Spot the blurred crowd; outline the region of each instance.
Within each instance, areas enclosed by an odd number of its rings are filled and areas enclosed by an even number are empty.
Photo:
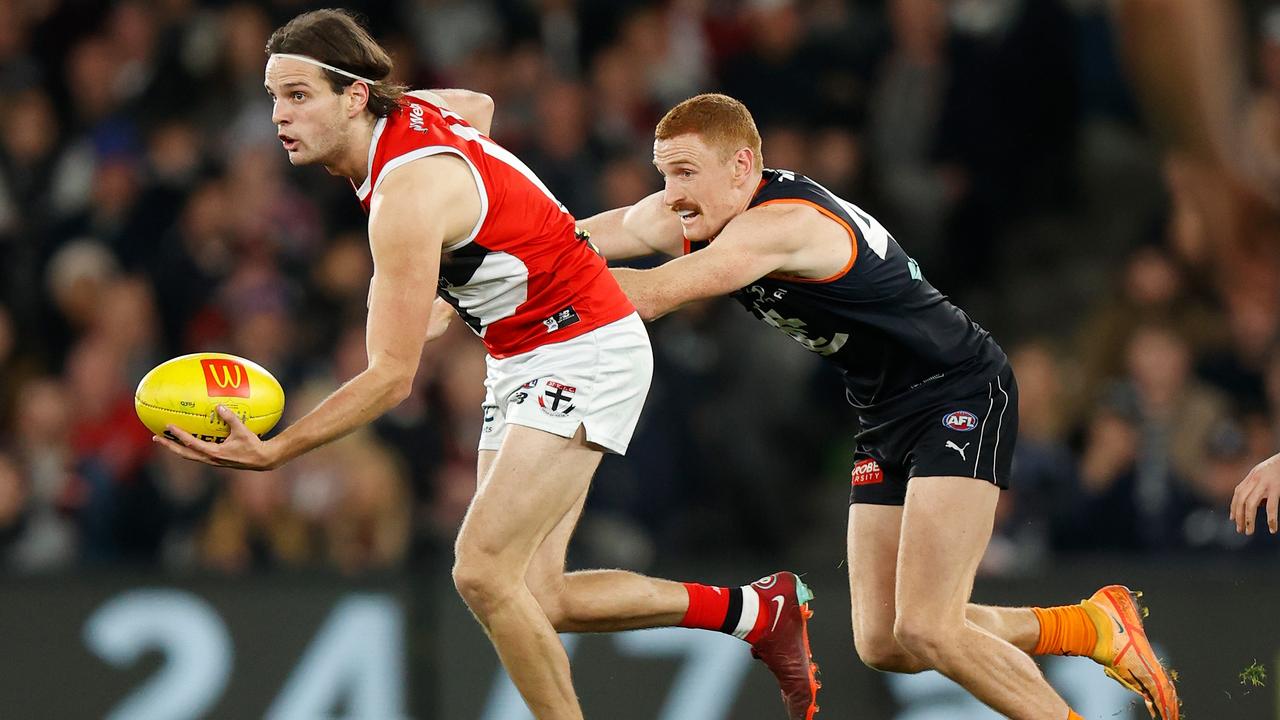
[[[1163,151],[1142,117],[1120,61],[1114,24],[1103,0],[406,0],[351,3],[396,59],[398,80],[416,87],[468,87],[495,98],[494,138],[520,155],[578,217],[629,204],[660,187],[649,161],[654,123],[669,106],[699,91],[720,90],[744,100],[761,126],[765,164],[806,173],[880,218],[935,283],[994,333],[1013,359],[1021,389],[1021,428],[1012,490],[1005,494],[986,571],[1017,574],[1069,553],[1277,552],[1271,538],[1240,539],[1225,518],[1232,488],[1254,463],[1280,448],[1280,353],[1276,353],[1280,224],[1248,202],[1209,208],[1194,161]],[[362,214],[349,186],[316,168],[291,168],[278,145],[262,80],[265,38],[310,2],[0,0],[0,323],[0,562],[19,572],[113,563],[233,572],[322,566],[356,574],[415,565],[447,552],[473,489],[485,352],[460,322],[425,351],[412,398],[372,426],[268,474],[212,470],[159,452],[133,413],[131,391],[150,366],[183,352],[234,352],[268,367],[287,388],[286,424],[365,367],[363,327],[370,263]],[[654,387],[629,457],[607,459],[596,482],[573,554],[577,561],[645,569],[669,554],[795,556],[840,561],[855,419],[834,372],[726,302],[706,302],[651,324],[657,364]],[[1250,14],[1253,117],[1261,144],[1280,160],[1280,13],[1261,8]],[[1236,224],[1231,248],[1218,235],[1223,217]],[[1218,257],[1244,258],[1227,275]]]

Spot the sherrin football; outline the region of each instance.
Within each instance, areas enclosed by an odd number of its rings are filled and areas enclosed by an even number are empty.
[[[217,415],[216,408],[220,404],[234,412],[252,432],[262,436],[274,427],[282,415],[284,404],[284,393],[280,384],[266,369],[251,361],[230,354],[214,353],[197,353],[174,358],[159,365],[142,377],[135,394],[135,409],[143,424],[155,434],[166,434],[166,426],[172,424],[203,440],[221,442],[229,433],[229,426]]]

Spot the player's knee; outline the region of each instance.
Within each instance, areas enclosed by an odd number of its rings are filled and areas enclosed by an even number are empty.
[[[902,648],[911,655],[935,666],[939,660],[946,657],[954,648],[957,635],[955,628],[936,619],[919,614],[900,614],[894,624],[893,636]]]
[[[487,583],[484,573],[472,564],[459,561],[454,564],[452,571],[452,577],[454,585],[458,593],[467,604],[474,609],[473,599],[477,605],[488,592]]]
[[[459,594],[471,610],[479,616],[484,617],[513,593],[515,581],[497,569],[494,563],[487,562],[482,559],[472,559],[460,556],[455,562],[452,572],[453,582]]]
[[[887,633],[855,637],[855,648],[859,658],[865,665],[876,671],[897,673],[916,672],[918,663],[914,657],[907,653],[895,638]]]

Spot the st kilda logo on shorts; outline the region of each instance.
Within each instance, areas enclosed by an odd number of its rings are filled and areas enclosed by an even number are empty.
[[[564,416],[571,412],[575,407],[573,403],[576,392],[576,388],[549,379],[544,382],[545,389],[538,397],[538,403],[541,409],[548,414],[558,416]]]
[[[200,360],[206,384],[207,393],[209,397],[229,397],[250,398],[250,384],[247,370],[239,363],[231,360],[218,358]]]
[[[945,427],[955,431],[966,432],[975,429],[978,425],[978,418],[972,413],[965,411],[953,411],[945,416],[942,421]]]
[[[884,480],[884,475],[882,469],[875,460],[868,458],[857,461],[853,467],[851,483],[854,486],[866,485],[882,483]]]

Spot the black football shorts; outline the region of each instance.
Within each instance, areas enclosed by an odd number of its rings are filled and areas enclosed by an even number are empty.
[[[1018,392],[1012,369],[1007,364],[980,392],[928,402],[923,408],[863,430],[858,436],[851,481],[850,502],[902,506],[905,501],[908,480],[915,477],[953,476],[983,479],[1007,490],[1018,426]]]

